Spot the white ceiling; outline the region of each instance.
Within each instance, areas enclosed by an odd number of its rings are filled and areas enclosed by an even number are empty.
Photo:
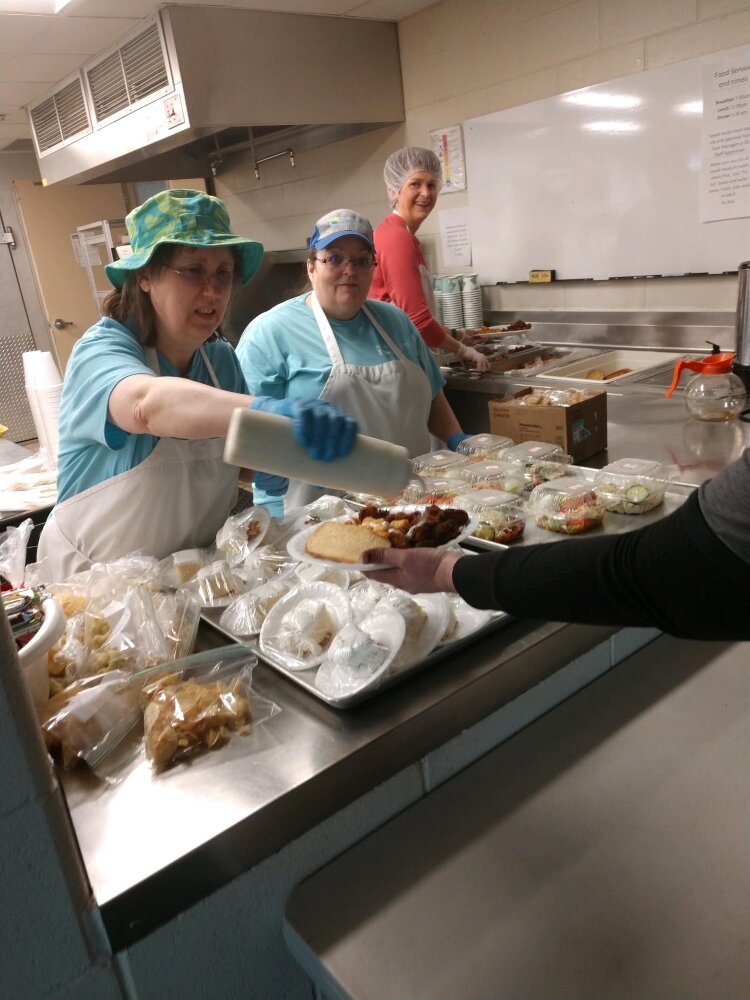
[[[58,14],[23,13],[31,9],[45,9],[44,0],[0,0],[0,150],[22,139],[31,139],[24,106],[45,95],[52,86],[77,69],[92,56],[117,41],[142,20],[166,4],[159,0],[73,0]],[[437,0],[180,0],[180,5],[199,5],[399,21],[437,2]]]

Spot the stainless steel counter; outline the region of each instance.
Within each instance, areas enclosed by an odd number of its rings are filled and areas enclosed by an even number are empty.
[[[613,629],[518,621],[388,690],[373,701],[344,712],[327,707],[260,663],[254,681],[260,694],[277,702],[283,711],[246,740],[238,739],[220,752],[156,778],[142,762],[117,786],[104,786],[85,774],[67,773],[62,780],[85,866],[113,949],[124,948],[247,871],[314,826],[543,681],[617,631]],[[585,464],[597,468],[619,457],[655,458],[673,468],[679,481],[696,486],[737,455],[750,440],[750,427],[736,422],[706,425],[688,419],[680,398],[665,400],[661,390],[640,386],[609,389],[609,448]],[[467,430],[478,432],[488,428],[487,401],[530,383],[490,377],[480,381],[454,377],[447,388]],[[222,645],[224,638],[206,626],[199,637],[204,648]]]
[[[617,631],[609,628],[517,622],[388,690],[370,703],[343,713],[327,707],[260,663],[253,678],[259,694],[278,702],[283,711],[250,737],[238,739],[214,756],[210,755],[155,778],[143,761],[119,785],[105,786],[84,772],[63,773],[63,786],[86,870],[113,948],[117,950],[138,939],[263,860],[340,809],[539,683]],[[222,644],[222,637],[206,627],[200,639],[205,647]]]

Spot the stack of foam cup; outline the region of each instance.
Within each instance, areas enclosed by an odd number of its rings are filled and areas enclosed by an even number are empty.
[[[23,352],[23,365],[26,391],[40,446],[40,450],[44,455],[45,467],[56,468],[59,437],[58,426],[60,397],[62,390],[62,380],[51,352],[37,351]]]
[[[450,328],[462,328],[464,324],[462,305],[462,295],[459,275],[441,277],[441,291],[442,321],[444,325]]]
[[[462,275],[462,301],[464,325],[467,328],[480,328],[483,324],[482,290],[476,273]]]

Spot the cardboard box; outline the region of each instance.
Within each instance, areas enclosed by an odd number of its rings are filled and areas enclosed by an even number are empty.
[[[607,392],[594,392],[581,401],[567,405],[519,405],[518,400],[534,391],[534,387],[529,387],[511,397],[489,402],[489,415],[490,433],[508,436],[516,443],[532,440],[542,441],[558,445],[578,463],[607,447]]]

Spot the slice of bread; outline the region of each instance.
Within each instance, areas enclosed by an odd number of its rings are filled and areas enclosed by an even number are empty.
[[[318,526],[306,540],[305,549],[311,555],[328,560],[345,563],[360,563],[363,551],[373,548],[391,548],[390,541],[376,534],[367,527],[359,524],[350,524],[334,521],[327,521]]]

